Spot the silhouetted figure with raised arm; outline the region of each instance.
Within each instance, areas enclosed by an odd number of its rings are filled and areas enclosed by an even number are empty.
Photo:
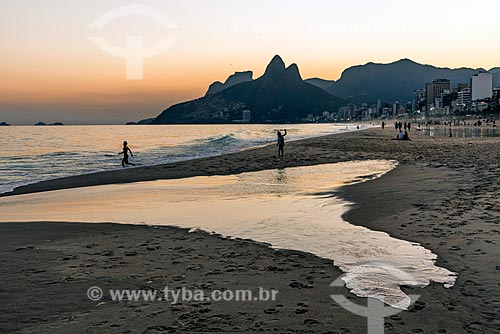
[[[135,166],[135,164],[129,162],[128,159],[128,152],[130,152],[130,154],[133,158],[133,154],[128,145],[127,141],[124,141],[123,144],[123,148],[122,152],[117,153],[120,154],[118,155],[123,154],[122,165],[122,167],[126,167],[124,166],[129,165]]]
[[[283,134],[279,131],[277,131],[277,140],[278,152],[280,157],[284,156],[284,148],[285,142],[284,138],[287,134],[287,130],[285,129]]]

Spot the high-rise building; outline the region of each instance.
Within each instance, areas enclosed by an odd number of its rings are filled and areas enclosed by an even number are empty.
[[[469,88],[465,88],[458,92],[457,102],[457,106],[460,111],[465,111],[470,109],[471,101],[471,89]]]
[[[421,109],[422,106],[425,106],[426,102],[426,90],[424,89],[419,89],[421,90],[417,90],[414,92],[413,107],[412,105],[413,112],[414,112]]]
[[[397,116],[400,108],[400,104],[399,101],[395,101],[397,102],[394,102],[393,107],[393,115],[394,117]]]
[[[382,113],[382,102],[381,100],[377,100],[377,107],[376,105],[377,112],[376,110],[377,114],[378,114]]]
[[[426,84],[426,103],[428,108],[430,108],[434,105],[435,101],[436,98],[439,97],[439,94],[446,90],[450,90],[450,80],[446,79],[438,79]]]
[[[493,77],[491,73],[487,72],[481,72],[471,77],[472,97],[472,101],[474,101],[492,98],[493,82]]]
[[[500,88],[494,88],[492,93],[491,108],[493,110],[499,109],[500,105]]]
[[[457,88],[456,86],[453,90],[453,92],[457,93],[467,88],[470,88],[470,85],[467,83],[458,83]]]

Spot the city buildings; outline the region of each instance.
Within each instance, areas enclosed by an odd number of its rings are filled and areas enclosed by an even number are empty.
[[[435,99],[440,96],[438,95],[441,93],[446,90],[450,91],[451,87],[450,80],[446,79],[438,79],[426,84],[426,105],[428,110],[434,107]]]
[[[426,90],[424,89],[419,89],[414,92],[414,96],[412,110],[413,112],[420,111],[425,111],[426,109]]]
[[[471,105],[472,99],[471,100],[472,95],[471,90],[470,88],[465,88],[456,93],[458,94],[457,99],[457,107],[459,112],[463,112],[469,110]]]
[[[500,87],[493,88],[493,74],[486,72],[481,72],[472,76],[469,83],[458,83],[452,88],[450,79],[437,79],[426,84],[424,89],[418,89],[413,92],[413,100],[406,103],[398,101],[388,105],[387,101],[377,100],[375,104],[364,103],[360,105],[350,104],[340,108],[338,113],[323,114],[322,121],[330,121],[368,120],[377,118],[420,117],[444,117],[486,113],[494,114],[500,112]]]
[[[489,105],[487,102],[483,101],[473,101],[471,105],[471,112],[476,113],[481,113],[489,109]]]

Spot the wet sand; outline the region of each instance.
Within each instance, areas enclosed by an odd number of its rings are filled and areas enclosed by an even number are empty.
[[[251,241],[229,240],[199,232],[189,234],[184,230],[174,228],[156,229],[151,227],[104,224],[17,223],[0,225],[0,248],[2,264],[0,297],[3,301],[3,310],[0,314],[0,332],[41,333],[178,333],[194,332],[366,333],[366,319],[348,313],[330,299],[329,294],[343,293],[352,301],[362,304],[367,300],[348,294],[346,288],[333,288],[328,285],[341,274],[328,260],[294,251],[277,251]],[[285,160],[275,157],[275,147],[266,147],[219,157],[161,166],[147,167],[53,181],[19,189],[17,193],[100,184],[202,175],[228,174],[272,168],[310,165],[362,159],[397,159],[401,165],[378,180],[343,187],[337,195],[357,204],[344,216],[348,222],[389,233],[395,237],[420,243],[438,255],[438,265],[459,273],[456,286],[448,290],[435,283],[423,289],[407,289],[407,293],[423,295],[408,311],[386,319],[386,333],[500,333],[499,278],[500,209],[499,193],[498,138],[468,139],[423,137],[412,130],[410,142],[393,142],[393,129],[364,131],[287,143]],[[106,303],[98,305],[86,298],[87,288],[96,285],[112,288],[137,289],[187,286],[208,289],[237,289],[260,286],[280,291],[276,302],[242,303],[217,302],[205,303],[189,303],[173,306],[163,303]]]

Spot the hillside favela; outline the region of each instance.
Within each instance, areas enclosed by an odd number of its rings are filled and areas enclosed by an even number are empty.
[[[494,1],[294,0],[174,0],[102,1],[18,0],[0,2],[0,286],[0,334],[189,334],[196,333],[359,334],[500,334],[500,42],[500,4]]]

